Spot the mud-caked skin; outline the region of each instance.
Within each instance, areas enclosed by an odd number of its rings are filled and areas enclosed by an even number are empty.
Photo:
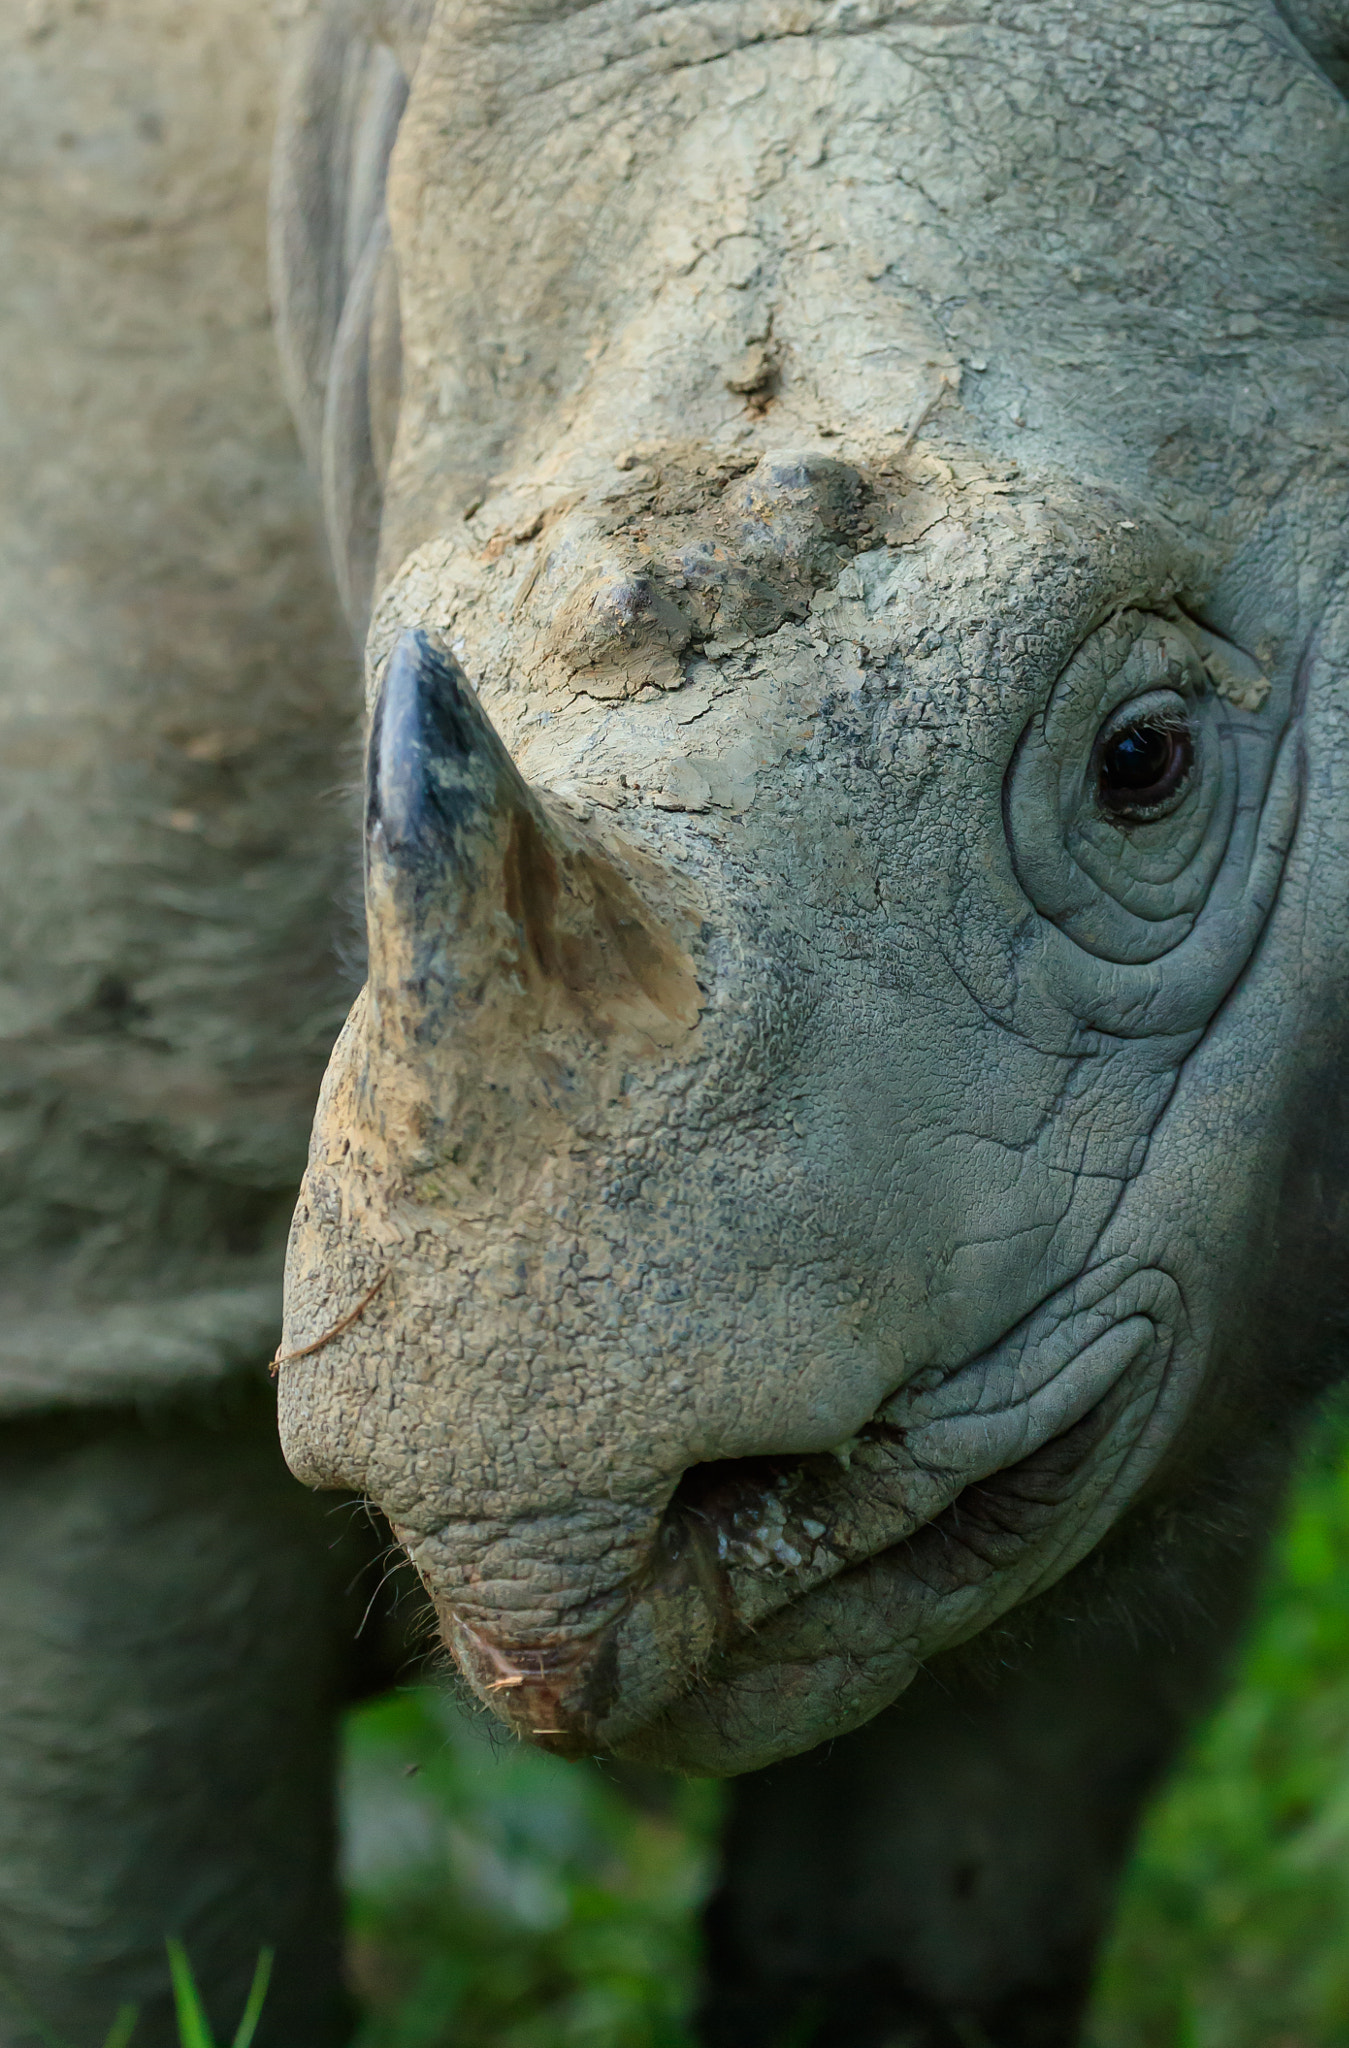
[[[890,1709],[874,1767],[941,1786],[940,1688],[900,1697],[934,1659],[1061,1583],[1111,1683],[1077,1690],[1035,1646],[978,1713],[1013,1754],[1025,1691],[1062,1700],[1061,1770],[1045,1813],[1076,1802],[1093,1848],[990,1791],[986,1824],[1022,1832],[997,1884],[1077,1899],[1078,1931],[999,1945],[991,1905],[982,1921],[903,1928],[874,2038],[1072,2039],[1111,1876],[1134,1810],[1187,1716],[1214,1683],[1308,1394],[1336,1372],[1344,1308],[1335,1256],[1348,855],[1345,838],[1345,173],[1349,118],[1341,90],[1349,17],[1247,0],[1126,6],[771,4],[438,7],[400,18],[382,47],[399,50],[406,93],[362,295],[353,285],[325,387],[304,367],[314,356],[319,159],[340,187],[332,18],[310,33],[276,183],[284,346],[326,448],[366,445],[378,549],[329,488],[330,536],[358,619],[370,612],[366,834],[370,976],[330,1062],[291,1243],[283,1440],[293,1467],[370,1493],[413,1558],[470,1685],[514,1730],[573,1752],[735,1775],[800,1755]],[[728,1904],[718,1920],[711,2036],[782,1976],[772,1943]],[[1119,1617],[1132,1605],[1180,1661],[1170,1707],[1119,1707],[1148,1652]],[[728,1877],[751,1861],[769,1796],[746,1791]],[[819,2040],[854,2040],[842,1981],[819,1988]],[[804,1845],[776,1866],[812,1897],[823,1865]],[[1122,1760],[1107,1796],[1083,1760],[1098,1740]],[[952,1764],[948,1819],[980,1796]],[[891,1867],[923,1854],[894,1816]]]

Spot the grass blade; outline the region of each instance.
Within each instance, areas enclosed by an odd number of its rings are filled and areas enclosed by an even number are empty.
[[[104,2048],[127,2048],[139,2020],[139,2006],[127,2003],[119,2008],[104,2042]]]
[[[181,2048],[215,2048],[208,2021],[185,1950],[181,1942],[171,1938],[166,1942],[174,1993]]]
[[[260,1953],[244,2011],[233,2039],[232,2048],[250,2048],[266,1997],[274,1958],[274,1950],[264,1948]]]

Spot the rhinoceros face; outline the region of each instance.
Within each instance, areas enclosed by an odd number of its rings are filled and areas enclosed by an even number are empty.
[[[482,83],[486,60],[459,13],[423,59],[391,202],[404,303],[404,448],[391,473],[392,576],[372,628],[366,843],[371,976],[332,1058],[292,1244],[282,1410],[289,1458],[303,1477],[368,1490],[416,1561],[468,1683],[514,1727],[564,1751],[599,1747],[696,1770],[737,1771],[806,1747],[877,1712],[927,1658],[1060,1577],[1140,1493],[1268,1299],[1308,1047],[1326,1061],[1343,919],[1312,912],[1345,889],[1332,697],[1344,629],[1333,609],[1335,492],[1281,443],[1255,482],[1215,433],[1211,390],[1160,433],[1152,391],[1098,422],[1060,363],[1045,371],[1007,314],[1000,374],[1062,423],[1039,452],[955,396],[959,375],[901,293],[878,307],[874,178],[810,179],[830,157],[801,123],[862,124],[878,156],[875,71],[853,45],[830,53],[828,118],[806,33],[755,53],[753,94],[734,48],[675,86],[647,46],[632,58],[621,183],[642,236],[581,239],[561,324],[595,326],[588,355],[565,336],[526,393],[484,398],[484,355],[449,302],[450,103],[478,105],[477,204],[496,164],[525,223],[483,278],[474,331],[499,336],[558,284],[537,223],[585,152],[586,95],[567,69],[576,133],[538,88],[509,116]],[[447,388],[504,473],[445,514],[447,454],[426,453]],[[738,150],[714,193],[660,157],[658,113],[683,91],[688,125]],[[803,221],[844,218],[849,251],[826,321],[802,279]],[[514,26],[508,63],[558,64],[544,31]],[[1137,440],[1189,449],[1152,488]],[[761,253],[746,263],[715,231],[728,205]],[[943,118],[909,77],[905,135]],[[1167,359],[1155,335],[1131,343],[1130,374]],[[670,249],[708,252],[698,290]]]

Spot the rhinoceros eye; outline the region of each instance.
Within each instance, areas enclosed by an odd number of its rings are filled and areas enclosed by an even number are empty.
[[[1181,623],[1149,613],[1121,612],[1088,638],[1058,677],[1045,709],[1024,730],[1005,785],[1005,817],[1018,878],[1041,915],[1056,923],[1083,949],[1124,965],[1158,959],[1185,936],[1198,916],[1222,861],[1235,814],[1238,778],[1229,710],[1213,689],[1198,650]]]
[[[1098,746],[1097,793],[1102,810],[1120,823],[1151,821],[1161,816],[1183,794],[1195,763],[1195,738],[1189,723],[1181,717],[1156,714],[1136,719],[1105,732]]]

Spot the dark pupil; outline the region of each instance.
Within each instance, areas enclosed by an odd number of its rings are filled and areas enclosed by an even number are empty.
[[[1102,750],[1099,779],[1101,800],[1107,809],[1117,812],[1148,808],[1164,801],[1178,790],[1191,765],[1193,754],[1191,735],[1185,727],[1142,722],[1117,733]]]

